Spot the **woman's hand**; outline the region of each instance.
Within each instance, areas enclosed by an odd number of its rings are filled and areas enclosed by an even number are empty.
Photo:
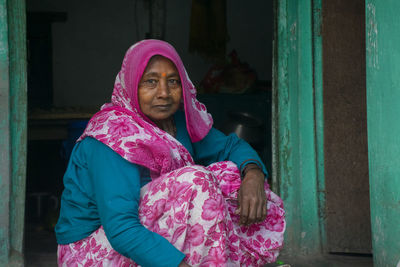
[[[192,267],[190,265],[183,261],[179,264],[179,266],[177,267]]]
[[[246,172],[241,184],[238,195],[238,208],[236,212],[238,214],[240,214],[240,219],[239,223],[242,225],[248,225],[259,222],[265,220],[267,214],[266,197],[264,186],[265,177],[263,172],[258,168],[251,168]]]

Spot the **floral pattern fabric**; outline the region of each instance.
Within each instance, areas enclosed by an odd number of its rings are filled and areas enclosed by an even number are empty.
[[[265,186],[268,211],[266,221],[248,226],[242,226],[238,225],[239,217],[235,212],[237,205],[237,196],[240,185],[240,174],[235,164],[231,162],[219,162],[206,167],[195,165],[183,167],[170,172],[154,180],[142,188],[139,215],[141,222],[146,228],[163,236],[172,244],[186,255],[185,261],[192,266],[261,266],[266,263],[275,261],[283,242],[283,235],[285,228],[284,212],[282,200],[269,189],[267,182]],[[121,255],[113,249],[107,239],[102,226],[96,231],[85,239],[66,245],[59,245],[58,254],[58,262],[60,266],[138,266],[134,261]]]

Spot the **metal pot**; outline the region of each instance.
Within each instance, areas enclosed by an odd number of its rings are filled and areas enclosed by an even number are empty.
[[[233,111],[228,113],[228,119],[223,126],[222,130],[225,134],[236,133],[238,137],[243,139],[246,141],[256,149],[262,149],[264,143],[265,135],[265,130],[264,124],[262,120],[256,116],[248,112]]]

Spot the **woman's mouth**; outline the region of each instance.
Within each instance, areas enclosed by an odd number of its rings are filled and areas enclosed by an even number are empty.
[[[172,104],[167,104],[163,105],[154,105],[153,107],[159,110],[166,110],[170,109],[171,105]]]

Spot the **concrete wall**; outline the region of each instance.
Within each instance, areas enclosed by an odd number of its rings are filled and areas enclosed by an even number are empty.
[[[149,29],[147,4],[145,0],[131,1],[126,0],[114,1],[91,1],[29,0],[27,4],[27,10],[31,12],[45,11],[50,12],[67,12],[67,21],[53,24],[52,32],[53,36],[53,82],[54,94],[53,101],[55,106],[96,106],[100,105],[109,99],[113,86],[114,80],[122,61],[123,56],[127,48],[135,42],[144,38]],[[238,0],[229,0],[227,4],[227,14],[228,32],[230,40],[227,46],[227,53],[235,48],[242,60],[248,62],[258,73],[260,80],[271,80],[273,14],[271,1],[252,1],[250,5]],[[190,23],[191,1],[176,1],[167,1],[166,30],[166,40],[172,43],[180,54],[194,83],[200,82],[212,63],[204,61],[200,56],[188,53]]]

